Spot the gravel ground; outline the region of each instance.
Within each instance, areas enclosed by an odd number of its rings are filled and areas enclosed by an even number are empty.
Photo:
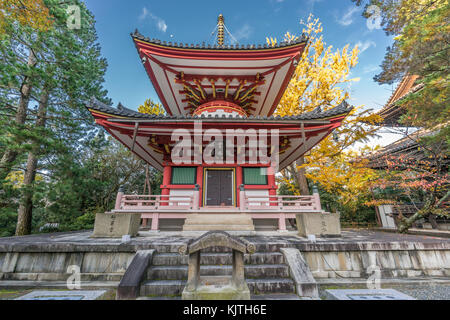
[[[450,300],[450,284],[436,284],[432,283],[428,285],[410,285],[392,286],[392,288],[419,300]]]

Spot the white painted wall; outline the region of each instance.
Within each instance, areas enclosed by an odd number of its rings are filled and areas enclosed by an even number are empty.
[[[262,203],[252,202],[255,201],[259,201],[257,200],[264,201],[269,201],[269,190],[245,190],[247,196],[252,196],[259,197],[255,199],[251,199],[252,201],[251,205],[253,206],[262,205],[270,205],[267,203]]]
[[[170,198],[170,196],[193,196],[194,192],[194,190],[192,189],[171,189],[170,192],[169,196],[169,200],[173,200],[178,201],[183,200],[187,200],[187,203],[179,202],[179,205],[190,205],[189,198]],[[175,203],[170,203],[170,205],[175,205]]]
[[[227,118],[228,117],[231,115],[234,117],[242,117],[239,113],[235,112],[234,111],[230,113],[231,112],[225,112],[225,110],[223,109],[217,109],[216,111],[212,112],[205,110],[205,111],[201,113],[201,115],[205,115],[207,117],[208,115],[212,115],[213,117],[217,115],[217,116],[222,117],[224,114]]]

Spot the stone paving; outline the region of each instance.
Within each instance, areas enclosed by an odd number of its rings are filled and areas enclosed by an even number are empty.
[[[128,244],[122,244],[121,239],[103,238],[90,238],[92,231],[82,231],[80,232],[72,232],[34,235],[22,237],[16,237],[0,238],[0,251],[6,251],[7,247],[15,246],[32,248],[43,245],[64,244],[95,245],[93,246],[111,245],[118,246],[137,245],[149,243],[172,244],[179,244],[186,243],[189,239],[196,238],[204,232],[149,232],[144,231],[140,232],[138,237],[134,238]],[[390,233],[378,231],[364,230],[343,230],[342,237],[336,238],[316,238],[316,244],[345,244],[364,243],[411,243],[434,244],[441,244],[450,245],[450,239],[428,236]],[[250,239],[254,242],[259,243],[272,243],[309,244],[310,240],[297,236],[296,231],[289,231],[287,232],[241,232],[237,235]]]

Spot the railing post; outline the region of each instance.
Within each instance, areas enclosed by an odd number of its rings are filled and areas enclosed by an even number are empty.
[[[279,213],[278,230],[279,231],[283,232],[286,231],[286,217],[284,213]]]
[[[122,205],[121,204],[124,193],[123,194],[123,189],[124,188],[120,187],[117,194],[116,199],[115,205],[115,209],[118,210],[122,209]]]
[[[152,231],[158,231],[159,229],[159,213],[156,212],[154,213],[153,214],[151,228]]]
[[[199,210],[199,208],[200,190],[199,192],[200,186],[197,184],[196,183],[193,195],[193,197],[192,202],[193,200],[192,209],[195,210]]]
[[[321,203],[320,198],[319,192],[317,186],[313,186],[313,192],[314,202],[314,206],[316,210],[322,211]]]
[[[245,191],[245,187],[244,184],[241,184],[239,188],[240,188],[239,198],[240,200],[240,211],[243,212],[245,211],[246,199]]]

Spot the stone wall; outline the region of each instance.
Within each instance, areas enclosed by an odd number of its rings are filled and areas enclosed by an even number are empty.
[[[78,266],[80,269],[81,281],[120,281],[127,268],[136,253],[132,252],[44,252],[40,253],[32,252],[0,252],[0,280],[44,281],[66,281],[72,273],[68,268],[71,266]]]
[[[382,250],[380,251],[330,251],[302,252],[315,279],[316,278],[366,278],[375,273],[373,266],[380,268],[381,278],[414,277],[429,276],[450,277],[450,250]]]

